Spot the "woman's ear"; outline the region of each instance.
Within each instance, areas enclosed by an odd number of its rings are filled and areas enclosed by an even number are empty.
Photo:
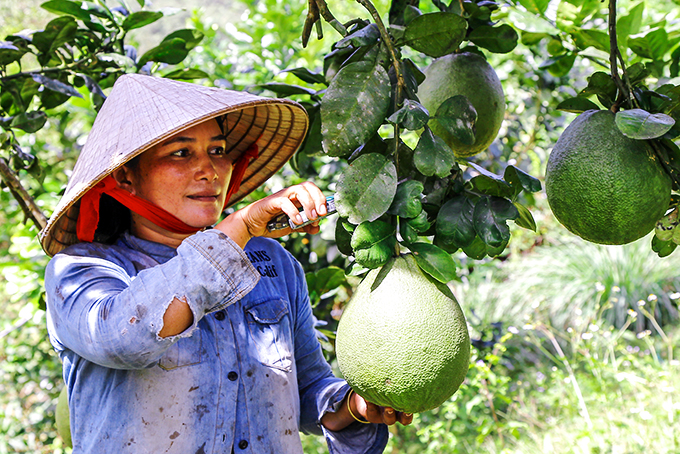
[[[119,187],[129,192],[134,195],[135,194],[134,185],[134,177],[132,169],[131,169],[126,166],[121,166],[121,167],[113,171],[112,176],[117,183],[118,187]]]

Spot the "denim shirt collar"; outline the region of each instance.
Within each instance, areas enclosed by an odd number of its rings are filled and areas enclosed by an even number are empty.
[[[128,231],[125,231],[118,241],[127,247],[150,256],[160,264],[164,263],[177,255],[177,249],[163,244],[142,239],[135,236]]]

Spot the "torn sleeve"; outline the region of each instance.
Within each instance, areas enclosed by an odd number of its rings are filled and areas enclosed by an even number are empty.
[[[130,272],[131,266],[125,262],[127,255],[111,246],[92,243],[75,245],[56,255],[48,265],[45,279],[52,340],[56,347],[69,349],[85,359],[106,367],[122,369],[137,369],[155,365],[165,351],[179,339],[191,335],[202,317],[236,302],[253,289],[259,280],[259,275],[242,250],[224,234],[214,229],[190,236],[178,247],[176,256],[163,263],[143,270],[136,274]],[[163,326],[163,316],[173,298],[183,299],[188,303],[194,316],[193,325],[178,336],[162,338],[157,335]]]

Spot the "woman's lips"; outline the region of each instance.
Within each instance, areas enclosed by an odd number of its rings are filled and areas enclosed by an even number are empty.
[[[219,195],[199,194],[195,194],[197,195],[192,195],[188,196],[190,199],[203,202],[214,202],[218,199]]]

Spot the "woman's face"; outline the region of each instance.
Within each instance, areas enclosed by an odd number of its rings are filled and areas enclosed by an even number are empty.
[[[224,206],[227,189],[232,174],[233,160],[225,152],[226,142],[224,136],[215,120],[209,120],[177,134],[141,154],[137,166],[127,173],[131,191],[135,195],[153,203],[169,212],[187,224],[194,227],[207,227],[217,222]]]

